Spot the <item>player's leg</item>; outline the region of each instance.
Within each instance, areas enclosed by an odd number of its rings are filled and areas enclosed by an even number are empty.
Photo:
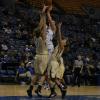
[[[61,80],[63,80],[64,70],[65,72],[64,64],[62,62],[59,66],[58,70],[57,68],[56,80],[55,80],[58,87],[59,87],[62,94],[62,98],[64,98],[66,95],[66,85],[63,83],[65,82]]]
[[[49,71],[49,83],[51,92],[49,96],[49,98],[52,98],[56,96],[57,95],[55,91],[55,84],[56,86],[55,81],[57,70],[57,69],[59,65],[57,61],[52,61],[48,64],[50,64],[48,71]]]
[[[33,86],[37,80],[38,79],[38,75],[34,75],[32,78],[31,83],[27,91],[28,96],[31,97],[32,97],[32,94]]]
[[[55,84],[56,86],[55,82],[55,78],[51,78],[53,79],[49,80],[50,90],[51,94],[50,92],[49,98],[54,98],[57,94],[55,90]]]
[[[39,70],[38,68],[39,72],[39,75],[40,79],[39,80],[37,90],[36,88],[35,92],[38,96],[42,96],[41,93],[42,86],[45,80],[45,73],[47,68],[48,60],[48,55],[42,55],[40,56],[41,60],[39,63],[40,63],[39,66]]]
[[[65,98],[66,94],[66,87],[64,83],[62,82],[61,81],[61,80],[57,78],[55,81],[56,81],[56,83],[60,90],[62,95],[62,99]]]
[[[36,90],[35,89],[35,93],[37,94],[37,96],[41,97],[42,95],[41,96],[41,91],[45,78],[45,76],[43,75],[38,76],[40,77],[39,81],[38,82],[38,86]]]

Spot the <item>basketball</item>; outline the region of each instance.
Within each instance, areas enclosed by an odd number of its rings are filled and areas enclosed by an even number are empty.
[[[45,5],[47,6],[51,6],[52,4],[52,0],[45,0]]]

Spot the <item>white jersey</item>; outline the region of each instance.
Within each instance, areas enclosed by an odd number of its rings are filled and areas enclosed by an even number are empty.
[[[49,27],[46,32],[47,34],[46,38],[47,46],[49,54],[50,56],[53,51],[54,49],[53,41],[52,43],[54,33],[53,32]]]

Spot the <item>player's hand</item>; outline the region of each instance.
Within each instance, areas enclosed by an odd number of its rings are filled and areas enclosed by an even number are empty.
[[[57,24],[57,28],[60,29],[62,25],[61,21],[60,23]]]
[[[42,12],[45,12],[47,9],[49,7],[44,4]]]
[[[51,6],[53,5],[49,6],[47,12],[51,12],[53,7]]]

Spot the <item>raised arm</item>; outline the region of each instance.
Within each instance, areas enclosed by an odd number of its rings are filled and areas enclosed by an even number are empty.
[[[52,18],[50,13],[52,10],[52,6],[50,6],[47,11],[47,15],[49,23],[53,32],[55,33],[56,31],[56,27],[55,22]]]
[[[39,28],[40,30],[40,36],[44,39],[45,39],[45,35],[46,27],[46,16],[45,12],[47,8],[48,7],[44,5],[42,12],[40,16]]]
[[[61,24],[63,23],[58,23],[57,26],[57,37],[58,43],[61,49],[62,44],[61,46],[61,43],[62,39],[61,34]]]
[[[59,46],[59,49],[62,51],[64,51],[65,46],[67,45],[68,40],[67,36],[66,38],[62,37],[61,31],[61,27],[62,23],[58,23],[60,24],[57,24],[57,37],[59,38],[57,38]]]

